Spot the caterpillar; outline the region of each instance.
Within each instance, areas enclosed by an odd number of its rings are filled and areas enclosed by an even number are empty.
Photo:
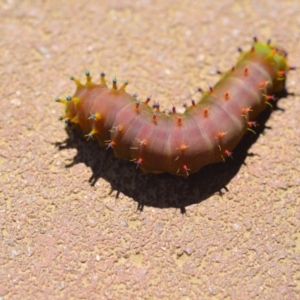
[[[183,114],[178,113],[174,105],[169,113],[161,112],[158,104],[149,106],[150,96],[143,101],[126,92],[127,81],[118,88],[116,79],[112,79],[112,88],[108,87],[105,78],[105,74],[101,72],[99,85],[93,82],[89,71],[86,71],[86,81],[85,85],[73,76],[69,78],[76,83],[76,90],[73,96],[56,98],[55,101],[65,104],[65,114],[58,119],[65,121],[68,126],[73,125],[81,131],[86,140],[97,140],[100,146],[113,150],[115,157],[130,160],[145,173],[160,173],[167,172],[175,175],[188,176],[206,165],[222,161],[233,156],[233,150],[247,131],[255,132],[256,123],[255,117],[276,100],[275,94],[284,90],[287,72],[296,68],[287,65],[287,52],[281,48],[272,44],[270,40],[265,43],[259,42],[255,36],[251,49],[245,52],[239,48],[240,56],[236,65],[226,72],[221,74],[221,80],[213,87],[209,87],[208,91],[202,91],[202,97],[197,104],[193,99]]]

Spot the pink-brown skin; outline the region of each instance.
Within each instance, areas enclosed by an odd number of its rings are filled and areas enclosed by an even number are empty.
[[[74,98],[80,98],[79,103],[71,102],[66,112],[73,117],[87,139],[96,138],[102,147],[113,148],[115,156],[132,161],[145,172],[158,173],[167,172],[178,175],[186,176],[197,171],[204,166],[224,160],[232,155],[232,151],[239,142],[247,130],[255,128],[255,123],[251,123],[255,118],[271,101],[266,96],[280,90],[284,87],[284,78],[278,78],[279,69],[275,67],[261,54],[253,53],[240,61],[234,69],[226,73],[221,81],[203,96],[199,103],[188,108],[184,114],[174,113],[170,115],[155,111],[146,103],[138,103],[134,97],[125,92],[125,88],[119,89],[115,88],[109,89],[103,81],[101,85],[78,86]],[[93,119],[90,114],[100,113],[101,118]],[[264,81],[269,83],[263,86]],[[87,135],[93,130],[92,135]]]

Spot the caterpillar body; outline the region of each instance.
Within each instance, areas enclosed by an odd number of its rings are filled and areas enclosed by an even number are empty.
[[[65,121],[68,125],[73,124],[81,131],[87,140],[96,139],[100,146],[112,149],[116,157],[132,161],[144,172],[157,173],[166,172],[177,175],[186,176],[197,171],[205,165],[223,161],[227,158],[232,156],[232,152],[243,136],[248,130],[252,131],[256,125],[255,117],[268,106],[272,106],[272,102],[276,100],[274,94],[284,89],[287,72],[293,68],[287,65],[287,53],[282,49],[274,46],[271,42],[261,43],[254,37],[254,42],[249,52],[240,50],[241,54],[236,66],[222,74],[222,78],[215,86],[204,92],[198,104],[193,99],[191,106],[187,108],[184,114],[177,113],[175,106],[169,114],[160,111],[158,104],[153,108],[148,104],[150,97],[143,102],[126,92],[127,81],[119,89],[115,78],[110,89],[107,85],[103,72],[99,84],[92,82],[90,72],[86,72],[87,83],[83,84],[77,79],[71,76],[77,87],[74,95],[56,99],[57,102],[64,103],[66,108],[65,113],[60,119]]]

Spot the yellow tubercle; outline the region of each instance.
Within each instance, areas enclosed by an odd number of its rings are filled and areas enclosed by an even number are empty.
[[[95,114],[91,113],[90,112],[90,117],[87,119],[92,119],[96,121],[101,119],[101,114],[99,113],[93,113]]]
[[[117,88],[117,79],[115,78],[113,78],[112,85],[112,90],[115,90],[116,92]]]
[[[120,90],[126,91],[125,90],[126,88],[129,83],[128,81],[125,81],[120,88]]]
[[[79,119],[77,114],[76,113],[75,117],[73,117],[70,121],[70,123],[79,123]]]
[[[72,102],[75,104],[77,104],[82,100],[78,97],[72,97]]]
[[[70,76],[70,80],[74,81],[78,89],[79,88],[85,86],[76,78],[72,76]]]
[[[88,87],[90,87],[96,85],[92,82],[90,72],[88,71],[85,72],[86,78],[86,82],[85,86]]]
[[[71,115],[67,113],[64,115],[59,117],[59,120],[63,120],[68,119],[72,116]]]
[[[68,106],[68,102],[71,102],[75,104],[75,105],[79,103],[81,99],[78,97],[72,97],[68,95],[67,97],[66,95],[66,103]]]
[[[102,86],[107,87],[107,84],[105,78],[105,74],[103,71],[100,75],[100,81]]]
[[[87,137],[87,140],[92,139],[93,139],[93,136],[98,133],[96,129],[94,129],[89,133],[84,136]]]
[[[66,104],[67,102],[67,100],[66,99],[62,99],[58,97],[55,99],[55,102]]]

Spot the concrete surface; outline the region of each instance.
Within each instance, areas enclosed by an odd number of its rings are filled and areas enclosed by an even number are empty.
[[[234,152],[232,161],[206,168],[187,180],[168,175],[144,176],[129,163],[113,159],[111,153],[83,140],[74,132],[67,133],[57,117],[63,113],[63,107],[53,101],[55,97],[72,93],[75,85],[67,79],[71,75],[84,77],[83,73],[88,68],[96,79],[101,71],[105,71],[108,78],[118,77],[119,81],[130,80],[129,91],[143,97],[151,94],[165,109],[198,98],[196,91],[199,86],[205,87],[217,81],[216,69],[225,70],[237,61],[236,46],[248,48],[255,33],[261,40],[271,38],[288,51],[291,65],[299,65],[300,8],[299,1],[166,1],[137,0],[91,1],[25,1],[2,0],[0,4],[1,25],[0,114],[0,223],[0,298],[5,299],[300,299],[300,243],[299,239],[300,197],[300,98],[299,71],[289,73],[287,84],[290,94],[280,99],[277,110],[263,115],[260,120],[262,134],[248,135]]]

